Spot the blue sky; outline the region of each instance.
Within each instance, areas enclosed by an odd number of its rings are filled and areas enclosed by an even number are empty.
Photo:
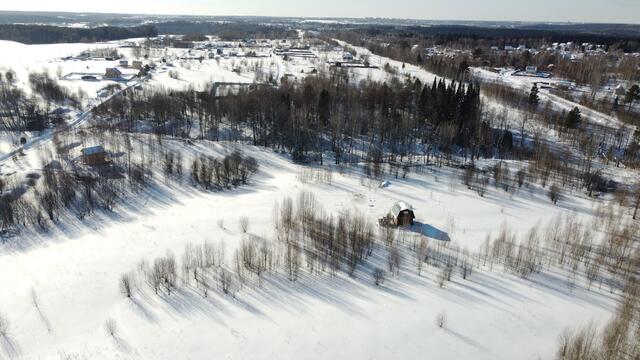
[[[640,23],[640,0],[470,0],[274,0],[270,1],[260,0],[108,0],[104,1],[86,0],[22,0],[18,1],[0,0],[0,10],[64,11],[137,13],[200,15],[255,15],[278,16],[333,17],[372,17],[450,20],[493,20],[605,22]]]

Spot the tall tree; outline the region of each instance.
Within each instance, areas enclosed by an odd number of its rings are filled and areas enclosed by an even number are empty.
[[[538,95],[539,91],[537,84],[534,83],[533,87],[531,89],[529,97],[529,103],[534,106],[536,106],[538,105],[540,100]]]
[[[577,126],[581,121],[581,113],[578,107],[574,107],[567,115],[566,119],[565,120],[565,126],[568,128],[573,129],[577,127]]]
[[[629,108],[630,110],[633,103],[634,102],[640,99],[640,86],[636,84],[631,87],[627,92],[625,98],[625,103],[629,104]]]

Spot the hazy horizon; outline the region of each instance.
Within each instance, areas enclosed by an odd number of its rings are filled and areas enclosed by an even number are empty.
[[[595,0],[541,0],[537,2],[516,2],[505,0],[484,0],[481,5],[472,0],[458,0],[454,2],[442,3],[432,0],[397,0],[391,4],[381,1],[368,2],[357,0],[345,3],[334,0],[328,0],[321,3],[311,3],[307,1],[283,0],[266,3],[255,0],[239,0],[232,2],[197,0],[185,0],[179,3],[168,0],[141,0],[135,3],[116,0],[106,3],[93,3],[77,0],[62,0],[54,2],[42,0],[24,0],[18,3],[1,5],[0,11],[97,13],[192,16],[254,16],[320,18],[371,18],[404,19],[443,21],[476,21],[588,23],[613,23],[636,24],[640,23],[637,15],[640,11],[640,2],[632,0],[615,0],[606,2]]]

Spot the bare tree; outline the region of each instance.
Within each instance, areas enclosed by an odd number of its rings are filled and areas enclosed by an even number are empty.
[[[548,195],[553,204],[556,204],[560,197],[560,187],[556,184],[552,184],[549,189]]]
[[[436,317],[436,325],[441,328],[443,328],[446,326],[447,320],[447,316],[445,312],[443,311],[444,312],[440,312]]]
[[[8,337],[9,321],[6,316],[2,313],[0,313],[0,337]]]
[[[120,292],[128,298],[131,298],[133,289],[132,278],[130,274],[126,273],[121,276],[120,281]]]
[[[232,290],[233,280],[232,274],[227,270],[223,267],[222,268],[221,266],[220,271],[218,278],[218,282],[221,290],[226,294],[230,294]]]
[[[399,251],[397,247],[396,246],[392,246],[389,250],[388,256],[387,261],[388,259],[388,266],[390,274],[399,275],[400,269],[399,270],[401,260],[401,256]]]
[[[375,285],[378,286],[383,283],[384,283],[384,277],[385,273],[383,269],[378,267],[376,268],[375,268],[372,275],[374,279]]]
[[[108,334],[113,337],[116,337],[118,333],[118,327],[117,323],[114,319],[110,318],[106,320],[105,325],[105,329]]]
[[[451,270],[452,269],[448,266],[445,267],[444,266],[438,275],[437,281],[438,279],[438,284],[440,288],[444,288],[446,281],[448,281],[450,277]]]
[[[633,217],[634,221],[636,218],[637,220],[638,210],[640,207],[640,184],[637,184],[636,189],[637,194],[635,196],[635,203]]]
[[[248,231],[249,225],[249,218],[246,216],[241,216],[239,220],[240,229],[245,233]]]

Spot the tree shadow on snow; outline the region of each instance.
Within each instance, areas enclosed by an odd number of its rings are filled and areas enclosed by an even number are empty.
[[[20,351],[19,347],[16,342],[12,340],[9,336],[0,336],[0,346],[8,357],[9,358],[18,358],[20,355]]]

